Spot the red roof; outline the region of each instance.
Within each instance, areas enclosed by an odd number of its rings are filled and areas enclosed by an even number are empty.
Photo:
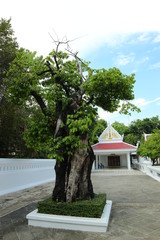
[[[117,150],[121,150],[125,149],[123,150],[128,149],[126,150],[133,149],[131,150],[135,149],[136,151],[136,146],[131,145],[124,142],[116,142],[112,143],[99,143],[92,146],[92,149],[95,150],[115,150],[113,149]]]

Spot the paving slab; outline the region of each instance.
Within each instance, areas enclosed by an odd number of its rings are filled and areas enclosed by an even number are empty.
[[[103,171],[96,172],[92,174],[92,179],[95,193],[106,193],[108,199],[112,200],[113,202],[108,232],[104,233],[97,233],[51,229],[46,229],[28,226],[26,218],[27,214],[35,209],[38,201],[47,197],[51,194],[54,186],[53,182],[44,185],[10,194],[0,197],[0,212],[1,216],[0,221],[0,239],[7,240],[41,240],[39,239],[48,240],[124,240],[160,240],[160,183],[157,181],[136,170],[137,171],[132,170],[129,175],[127,171],[120,171],[113,170],[113,175],[111,172]]]
[[[4,216],[9,213],[19,209],[33,202],[36,202],[43,199],[52,194],[52,191],[54,187],[54,182],[51,182],[49,183],[31,188],[8,194],[0,196],[0,217]]]

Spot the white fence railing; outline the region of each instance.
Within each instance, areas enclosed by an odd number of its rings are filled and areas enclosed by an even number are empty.
[[[156,180],[160,182],[160,166],[151,166],[151,163],[147,163],[147,161],[144,161],[144,163],[136,163],[136,167],[140,170]]]
[[[12,192],[35,186],[55,180],[55,172],[54,168],[56,161],[57,160],[51,159],[13,159],[1,158],[0,161],[0,195],[6,194]]]

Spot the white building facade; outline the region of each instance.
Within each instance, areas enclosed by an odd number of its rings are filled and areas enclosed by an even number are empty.
[[[94,150],[95,158],[96,158],[94,164],[93,169],[110,168],[127,168],[129,171],[131,168],[131,153],[136,152],[137,148],[137,147],[127,143],[123,142],[123,136],[121,136],[110,124],[103,132],[100,136],[99,138],[99,142],[96,144],[92,146],[93,152]]]

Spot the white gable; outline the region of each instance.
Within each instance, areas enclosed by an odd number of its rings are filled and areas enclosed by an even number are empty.
[[[101,135],[100,134],[99,141],[100,143],[105,142],[111,142],[116,141],[118,142],[123,141],[123,136],[122,136],[109,124],[107,128],[105,129]]]

